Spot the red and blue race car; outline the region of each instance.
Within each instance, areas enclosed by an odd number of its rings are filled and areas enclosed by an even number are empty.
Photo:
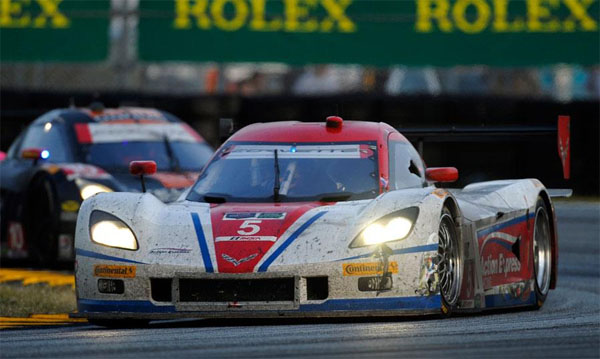
[[[322,123],[283,122],[251,125],[236,133],[220,147],[188,192],[174,203],[164,203],[150,193],[103,193],[84,201],[78,217],[76,239],[78,314],[100,325],[113,326],[158,319],[200,317],[276,317],[397,315],[472,312],[519,306],[540,308],[556,282],[558,257],[556,221],[549,192],[537,179],[509,180],[475,183],[460,189],[444,189],[439,185],[458,179],[456,168],[427,168],[416,150],[397,130],[384,123],[344,121],[334,115]],[[152,162],[132,164],[136,172],[153,173]]]
[[[213,153],[213,149],[192,128],[169,113],[147,108],[125,108],[105,109],[99,103],[89,108],[73,108],[50,111],[37,119],[14,141],[4,159],[0,163],[1,243],[1,255],[3,259],[19,259],[28,258],[38,263],[50,265],[60,262],[72,262],[74,258],[73,242],[76,219],[81,202],[97,193],[119,191],[140,191],[140,180],[128,174],[129,161],[151,157],[157,162],[159,172],[145,179],[148,190],[162,201],[174,201],[185,188],[193,184],[198,174]]]

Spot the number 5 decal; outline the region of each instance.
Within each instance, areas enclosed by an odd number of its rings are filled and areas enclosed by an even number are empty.
[[[245,220],[240,227],[240,230],[237,231],[238,234],[243,235],[253,235],[260,231],[260,229],[259,224],[263,221],[261,220]],[[247,230],[242,230],[244,229],[249,229]]]

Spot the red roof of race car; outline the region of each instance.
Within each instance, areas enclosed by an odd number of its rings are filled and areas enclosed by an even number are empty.
[[[232,141],[250,141],[273,142],[328,142],[332,141],[336,142],[353,141],[372,141],[387,138],[387,135],[392,132],[397,132],[394,128],[384,123],[357,121],[343,121],[341,128],[328,128],[325,122],[309,122],[283,121],[285,122],[258,123],[247,126],[236,133],[229,139]]]

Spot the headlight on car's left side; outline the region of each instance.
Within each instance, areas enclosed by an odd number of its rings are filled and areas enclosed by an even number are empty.
[[[110,247],[131,250],[138,250],[138,245],[137,240],[132,230],[122,221],[116,217],[106,212],[96,210],[91,213],[90,220],[90,237],[93,242]]]
[[[380,244],[383,243],[401,240],[407,237],[411,232],[418,216],[419,211],[418,207],[410,207],[402,210],[391,213],[377,220],[366,226],[352,242],[349,247],[354,248]]]

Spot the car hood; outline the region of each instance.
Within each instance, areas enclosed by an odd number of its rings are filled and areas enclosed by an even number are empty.
[[[93,196],[84,202],[79,215],[77,245],[78,250],[100,250],[87,239],[90,214],[95,210],[107,212],[125,222],[133,231],[139,243],[139,251],[129,251],[102,247],[103,254],[129,261],[179,266],[202,266],[207,273],[243,273],[285,270],[289,265],[307,265],[319,263],[370,257],[377,248],[372,247],[348,248],[351,242],[365,226],[396,210],[412,206],[420,206],[431,189],[413,189],[383,193],[375,199],[332,203],[314,202],[290,203],[233,203],[213,204],[183,200],[165,204],[151,194],[121,193],[103,193]],[[388,244],[393,251],[417,246],[432,233],[437,233],[437,223],[424,210],[418,219],[423,225],[416,225],[410,238]]]
[[[162,262],[174,260],[173,265],[184,251],[196,252],[207,267],[222,273],[237,273],[263,271],[280,263],[306,263],[336,260],[372,252],[372,248],[349,248],[350,243],[366,225],[389,213],[391,206],[415,206],[423,197],[422,193],[406,194],[402,195],[387,193],[375,199],[332,203],[314,202],[288,203],[234,203],[212,204],[184,201],[166,205],[155,214],[150,200],[142,201],[133,219],[133,226],[139,234],[148,258]]]

